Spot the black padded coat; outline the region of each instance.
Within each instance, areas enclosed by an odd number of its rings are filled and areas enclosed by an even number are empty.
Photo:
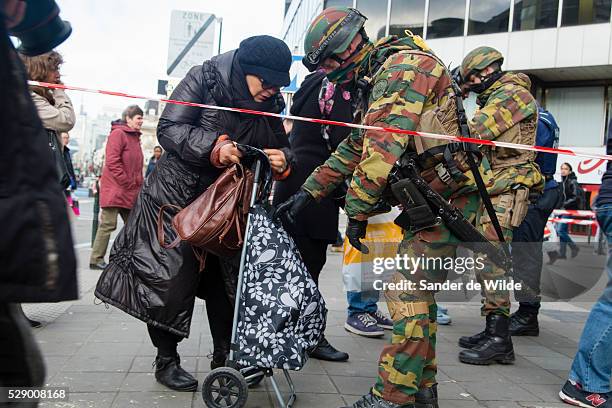
[[[172,104],[167,104],[161,116],[157,130],[158,140],[165,152],[145,182],[126,225],[116,238],[111,252],[109,265],[99,279],[95,293],[96,297],[119,308],[151,325],[184,337],[188,337],[195,298],[200,284],[206,284],[206,269],[200,274],[190,245],[183,243],[177,248],[168,250],[160,246],[156,235],[158,211],[163,204],[174,204],[184,208],[207,189],[222,172],[210,164],[210,155],[216,140],[221,134],[235,135],[246,117],[236,113]],[[232,85],[230,79],[236,51],[230,51],[191,69],[171,95],[170,99],[222,106],[233,106]],[[288,148],[289,144],[280,119],[265,117],[273,131],[266,140],[250,140],[249,144],[262,148]],[[235,263],[221,270],[229,298],[233,302],[235,294],[236,272]],[[278,93],[273,111],[280,112],[285,107]],[[166,224],[171,223],[168,216]]]

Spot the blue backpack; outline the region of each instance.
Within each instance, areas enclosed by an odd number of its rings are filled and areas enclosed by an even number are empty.
[[[535,145],[544,147],[557,148],[559,143],[559,128],[552,114],[546,110],[539,106],[538,109],[538,124],[537,128],[536,141]],[[555,174],[557,165],[557,154],[539,152],[536,157],[535,161],[539,166],[542,174],[551,176]]]

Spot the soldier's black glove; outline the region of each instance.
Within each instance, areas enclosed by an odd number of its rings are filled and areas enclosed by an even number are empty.
[[[314,200],[314,199],[309,193],[301,189],[284,202],[279,205],[275,210],[272,216],[274,218],[280,217],[281,215],[286,214],[286,218],[291,224],[295,224],[295,218],[299,212]]]
[[[346,230],[346,236],[350,244],[355,248],[361,252],[365,254],[369,254],[369,248],[359,240],[365,238],[366,234],[366,229],[368,224],[368,220],[360,221],[355,219],[349,218]]]

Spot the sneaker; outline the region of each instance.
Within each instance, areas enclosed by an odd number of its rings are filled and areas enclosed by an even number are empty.
[[[348,331],[362,336],[369,337],[380,337],[384,335],[384,331],[377,323],[376,319],[375,319],[367,313],[360,313],[348,317],[344,327]]]
[[[386,330],[392,330],[393,328],[393,322],[388,316],[377,309],[375,313],[369,313],[370,316],[375,319],[378,326]]]
[[[583,390],[580,384],[568,379],[559,393],[560,399],[564,402],[571,405],[590,408],[596,407],[597,408],[612,408],[612,401],[610,393],[593,393]]]
[[[440,309],[438,309],[437,313],[436,322],[440,325],[450,325],[452,321],[451,317],[445,312],[444,312]]]

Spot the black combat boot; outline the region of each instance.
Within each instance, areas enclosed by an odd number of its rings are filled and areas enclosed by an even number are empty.
[[[419,390],[415,395],[415,408],[439,408],[438,401],[437,384],[435,384],[431,387],[425,388]]]
[[[460,337],[458,343],[460,347],[470,349],[475,347],[481,344],[486,338],[486,331],[483,331],[471,336],[464,336]]]
[[[509,364],[513,363],[515,359],[512,342],[509,332],[509,326],[510,318],[505,316],[499,315],[489,314],[486,318],[485,338],[483,342],[471,349],[463,350],[459,353],[459,359],[462,363],[481,365],[487,365],[493,362],[498,362],[502,364]]]
[[[520,309],[510,316],[510,322],[509,331],[511,336],[538,336],[539,334],[538,313],[531,313],[522,311]]]
[[[362,397],[351,405],[342,408],[415,408],[415,405],[412,403],[399,405],[385,400],[371,393],[370,393]]]
[[[163,385],[175,391],[195,391],[197,388],[197,380],[180,366],[180,357],[178,355],[171,357],[157,356],[154,363],[156,368],[155,375],[157,381]]]

